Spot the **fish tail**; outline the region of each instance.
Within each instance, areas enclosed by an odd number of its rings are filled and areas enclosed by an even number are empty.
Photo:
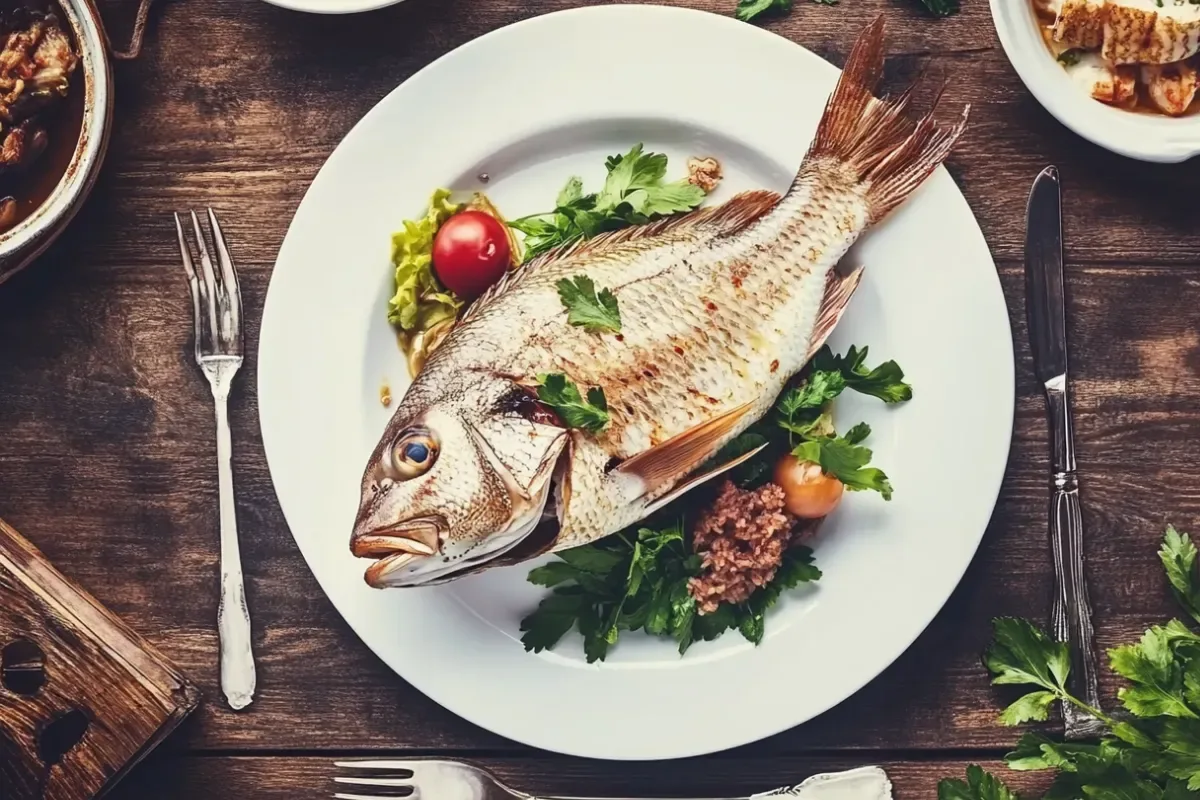
[[[884,25],[882,16],[878,16],[863,32],[855,43],[836,87],[828,101],[814,140],[805,161],[809,163],[832,158],[850,168],[858,181],[867,186],[866,198],[871,222],[877,222],[907,198],[945,159],[965,128],[970,106],[965,107],[959,121],[947,127],[940,126],[933,118],[937,105],[927,114],[914,122],[906,116],[912,99],[912,89],[893,99],[876,99],[873,93],[883,74]]]

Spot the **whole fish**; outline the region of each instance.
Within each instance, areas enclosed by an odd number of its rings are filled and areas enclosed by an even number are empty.
[[[474,303],[429,359],[398,406],[365,470],[351,548],[356,556],[373,559],[365,578],[374,587],[427,585],[587,543],[620,530],[737,463],[706,465],[720,448],[765,414],[788,380],[802,369],[835,326],[859,282],[860,269],[842,277],[834,268],[860,234],[906,199],[945,158],[966,124],[966,109],[957,124],[942,129],[928,115],[915,122],[905,118],[908,94],[892,102],[872,97],[883,66],[883,25],[879,18],[861,34],[825,110],[812,144],[787,194],[747,191],[722,205],[605,235],[539,257],[513,272]],[[599,386],[606,398],[611,421],[597,433],[570,428],[537,400],[538,375],[561,372],[583,391]],[[596,333],[571,325],[555,283],[584,274],[617,297],[622,323],[620,334]]]

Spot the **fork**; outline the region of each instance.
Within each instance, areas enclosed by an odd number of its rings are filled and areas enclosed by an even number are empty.
[[[214,268],[206,238],[195,211],[189,213],[201,270],[195,268],[183,221],[178,213],[174,215],[183,265],[186,272],[193,307],[195,360],[210,384],[215,404],[220,512],[220,561],[221,583],[218,619],[221,688],[231,709],[240,710],[251,704],[256,686],[256,671],[252,649],[250,617],[246,600],[238,536],[231,461],[232,446],[228,418],[228,399],[233,380],[243,363],[242,302],[238,277],[226,242],[214,212],[209,208],[207,214],[219,270]]]
[[[368,775],[337,775],[333,779],[337,784],[354,788],[357,793],[337,792],[334,800],[385,800],[389,798],[409,798],[413,800],[539,800],[533,796],[511,789],[488,771],[467,763],[432,759],[410,760],[368,760],[335,762],[336,768],[372,773]],[[878,767],[865,767],[836,775],[814,776],[799,786],[783,788],[745,798],[726,798],[713,800],[754,800],[761,798],[808,797],[807,788],[833,779],[847,779],[888,780]],[[544,797],[540,800],[589,800],[589,798],[554,798]],[[632,800],[628,798],[608,798],[605,800]],[[884,797],[891,798],[890,791]]]

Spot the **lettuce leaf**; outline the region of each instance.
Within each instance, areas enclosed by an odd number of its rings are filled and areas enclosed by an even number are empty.
[[[434,238],[441,224],[460,209],[460,205],[450,202],[450,190],[437,189],[431,197],[427,213],[419,220],[404,220],[403,229],[392,235],[392,262],[395,268],[395,293],[389,301],[388,314],[389,322],[407,332],[424,331],[445,320],[456,317],[463,302],[439,283],[433,271],[431,254]]]

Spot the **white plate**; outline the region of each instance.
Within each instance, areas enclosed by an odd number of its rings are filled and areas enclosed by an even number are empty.
[[[345,14],[372,11],[399,3],[404,0],[265,0],[270,4],[296,11],[323,14]]]
[[[715,154],[728,170],[720,197],[749,187],[785,188],[804,154],[838,70],[810,52],[753,26],[693,10],[621,5],[554,13],[494,32],[440,59],[390,94],[353,129],[317,175],[291,224],[272,277],[262,324],[259,371],[260,417],[272,478],[296,541],[324,590],[358,635],[401,676],[448,709],[497,734],[547,750],[607,759],[663,759],[707,753],[754,741],[804,722],[856,692],[904,651],[946,602],[977,549],[998,493],[1012,432],[1015,364],[1007,312],[993,261],[968,205],[944,169],[860,245],[867,275],[832,343],[870,345],[873,358],[896,357],[912,377],[916,399],[893,412],[871,399],[847,398],[838,414],[872,422],[877,461],[895,479],[895,501],[854,494],[828,523],[816,551],[825,575],[816,591],[795,593],[770,617],[766,641],[755,649],[734,633],[679,657],[671,643],[630,634],[603,665],[587,666],[576,638],[549,654],[527,654],[519,642],[518,623],[542,594],[524,581],[526,567],[497,570],[433,589],[370,590],[348,548],[364,464],[390,414],[377,400],[381,381],[388,379],[397,398],[405,387],[403,363],[384,316],[391,279],[389,236],[404,218],[421,214],[433,187],[475,189],[479,172],[490,173],[489,194],[509,216],[546,210],[567,177],[580,173],[590,187],[601,179],[604,156],[641,142],[670,156],[672,174],[681,174],[688,154]],[[607,42],[634,56],[599,59]]]
[[[1200,154],[1200,114],[1176,119],[1156,114],[1135,113],[1115,108],[1095,100],[1069,76],[1048,49],[1039,29],[1039,23],[1030,0],[991,0],[992,17],[1004,51],[1023,82],[1039,102],[1059,121],[1078,135],[1117,154],[1148,162],[1175,163],[1185,161]]]

